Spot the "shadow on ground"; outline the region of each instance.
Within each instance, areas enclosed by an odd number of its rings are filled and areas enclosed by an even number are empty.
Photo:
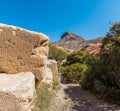
[[[66,93],[69,98],[71,98],[71,99],[74,103],[74,105],[72,109],[76,111],[120,111],[120,106],[109,104],[102,100],[98,100],[95,96],[90,93],[90,92],[82,90],[82,89],[79,85],[69,84],[65,89],[64,87],[64,92]]]

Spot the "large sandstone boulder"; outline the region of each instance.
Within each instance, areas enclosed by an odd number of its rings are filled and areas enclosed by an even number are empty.
[[[30,31],[22,29],[17,27],[0,24],[0,72],[6,73],[13,74],[21,72],[24,72],[29,71],[34,73],[38,81],[44,79],[46,72],[45,73],[46,68],[45,64],[47,59],[48,51],[48,38],[44,35],[43,34]]]
[[[35,92],[35,77],[31,72],[27,72],[25,73],[21,73],[14,75],[2,73],[0,73],[0,111],[26,111],[30,107],[32,102],[34,98]]]
[[[50,70],[51,69],[53,76],[53,82],[59,82],[59,80],[60,82],[59,77],[60,79],[57,66],[57,62],[54,60],[47,60],[47,66]]]

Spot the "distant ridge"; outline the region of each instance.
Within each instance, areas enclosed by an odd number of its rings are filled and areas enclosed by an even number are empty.
[[[98,43],[101,43],[103,38],[102,37],[91,40],[86,40],[82,37],[75,34],[71,32],[67,32],[63,33],[60,40],[56,42],[52,43],[60,47],[66,48],[67,49],[76,50],[83,49],[91,45],[94,45]]]

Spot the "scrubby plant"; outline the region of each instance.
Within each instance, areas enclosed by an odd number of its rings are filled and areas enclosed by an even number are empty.
[[[36,106],[38,110],[39,111],[49,111],[47,110],[51,107],[53,100],[54,102],[55,94],[52,90],[49,90],[49,87],[50,89],[49,85],[45,84],[46,83],[41,83],[38,89],[37,90],[37,95],[35,101]]]
[[[82,85],[84,89],[85,88],[94,91],[95,93],[99,93],[99,94],[103,95],[104,98],[110,101],[115,103],[119,103],[120,105],[120,79],[119,81],[120,75],[120,23],[115,23],[110,29],[109,33],[106,36],[103,40],[103,43],[100,54],[98,55],[97,56],[98,59],[91,65],[91,69],[87,71],[85,80],[84,81]]]
[[[53,59],[57,61],[58,62],[60,62],[64,60],[65,58],[66,60],[67,54],[67,53],[61,49],[58,48],[54,45],[50,43],[49,46],[49,53],[48,57],[49,59]]]
[[[39,111],[71,111],[73,106],[73,101],[72,103],[71,99],[67,99],[65,102],[61,101],[61,98],[60,100],[58,93],[57,95],[58,91],[58,90],[55,89],[55,90],[50,89],[50,86],[44,83],[41,83],[38,88],[37,91],[37,95],[35,101],[35,103],[36,109],[34,110]]]
[[[85,72],[87,69],[87,65],[85,64],[75,63],[69,66],[66,66],[63,72],[63,74],[67,79],[67,81],[65,82],[70,83],[80,83],[81,82]]]
[[[83,51],[79,50],[80,51],[76,51],[67,56],[67,59],[65,63],[63,63],[62,67],[61,65],[61,69],[62,75],[66,78],[66,82],[69,83],[78,83],[82,82],[83,78],[84,80],[84,75],[88,69],[89,67],[89,65],[87,64],[89,56],[89,54]]]

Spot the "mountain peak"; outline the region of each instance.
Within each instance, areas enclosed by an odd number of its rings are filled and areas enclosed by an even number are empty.
[[[63,35],[61,37],[61,39],[70,40],[75,40],[84,41],[84,39],[82,37],[75,34],[71,32],[67,32],[63,33]]]
[[[61,39],[65,38],[67,36],[71,36],[75,35],[71,32],[64,32],[61,37]]]
[[[95,44],[100,42],[101,41],[97,39],[93,40],[86,40],[82,37],[75,34],[71,32],[66,32],[62,34],[61,39],[57,42],[54,43],[55,45],[66,48],[66,49],[70,49],[74,50],[83,49],[86,45],[91,44]]]

